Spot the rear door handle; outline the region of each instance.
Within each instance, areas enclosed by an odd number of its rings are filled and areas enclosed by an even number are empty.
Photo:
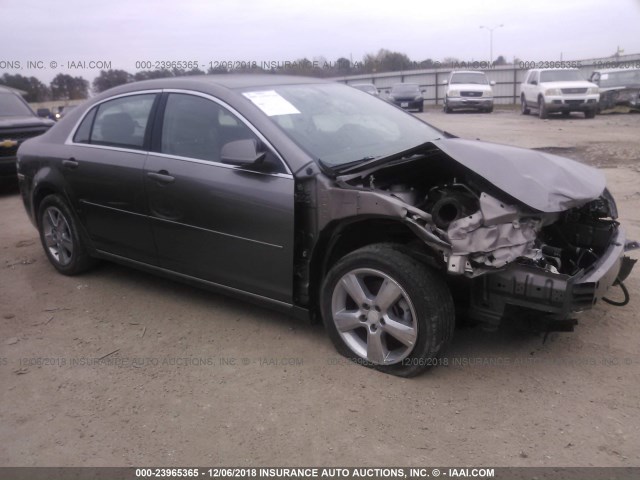
[[[79,163],[75,160],[76,159],[72,157],[70,158],[62,161],[62,163],[65,168],[72,169],[76,169],[79,165]]]
[[[163,170],[159,171],[161,172],[148,172],[147,175],[150,178],[162,184],[169,184],[174,182],[176,178],[170,175],[169,175],[167,171]]]

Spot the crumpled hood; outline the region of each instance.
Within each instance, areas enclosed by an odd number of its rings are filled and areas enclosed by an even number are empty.
[[[478,141],[451,138],[436,140],[432,143],[454,160],[482,177],[499,189],[512,196],[533,209],[548,213],[564,211],[584,204],[599,197],[604,191],[606,184],[605,176],[596,169],[566,158],[533,150]]]
[[[34,116],[12,116],[6,117],[0,116],[0,128],[13,127],[36,127],[51,126],[55,124],[52,120],[44,119]]]

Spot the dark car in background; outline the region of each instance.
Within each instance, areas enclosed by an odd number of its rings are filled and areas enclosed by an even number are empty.
[[[424,108],[424,98],[418,84],[408,83],[399,83],[393,85],[389,93],[389,101],[394,104],[404,109],[411,110],[416,110],[419,112],[423,112]]]
[[[0,85],[0,180],[16,178],[16,153],[21,143],[27,139],[42,134],[54,124],[51,120],[38,118],[25,100],[14,90]]]
[[[640,111],[640,69],[606,69],[594,71],[590,77],[590,81],[598,85],[600,94],[599,107],[599,111],[621,107],[636,111]]]
[[[337,350],[348,358],[391,374],[410,377],[435,364],[452,338],[457,314],[495,328],[503,321],[529,321],[532,328],[544,331],[572,329],[574,312],[591,308],[616,283],[622,284],[634,264],[624,253],[629,247],[601,171],[552,154],[452,137],[402,110],[341,84],[295,76],[229,75],[161,79],[123,85],[102,93],[69,113],[45,134],[22,144],[17,155],[20,190],[27,213],[38,229],[45,254],[58,272],[71,276],[89,269],[97,259],[110,260],[265,305],[301,318],[321,318]]]

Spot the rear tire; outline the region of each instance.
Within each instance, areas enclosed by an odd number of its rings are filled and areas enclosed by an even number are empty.
[[[396,376],[410,377],[438,364],[438,357],[452,339],[455,323],[454,305],[447,285],[434,271],[419,263],[402,251],[402,246],[391,244],[374,244],[357,250],[345,256],[334,265],[325,278],[321,292],[321,307],[323,320],[329,336],[340,354],[356,362]]]
[[[93,266],[96,262],[88,253],[81,239],[77,223],[75,217],[62,197],[56,194],[52,194],[43,199],[38,210],[37,223],[42,245],[49,260],[58,272],[67,275],[74,275],[84,272]]]

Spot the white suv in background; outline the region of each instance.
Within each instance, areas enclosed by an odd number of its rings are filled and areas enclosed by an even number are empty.
[[[495,82],[489,82],[484,72],[474,71],[454,71],[450,75],[443,83],[447,85],[443,107],[445,113],[450,113],[455,109],[473,109],[489,113],[493,111],[494,100],[491,85],[495,85]]]
[[[572,112],[583,112],[586,118],[594,118],[597,110],[599,99],[599,90],[596,84],[586,81],[578,69],[533,69],[528,71],[522,84],[520,97],[522,114],[530,114],[530,109],[536,109],[541,120],[547,118],[549,113],[560,112],[564,115],[568,115]]]

